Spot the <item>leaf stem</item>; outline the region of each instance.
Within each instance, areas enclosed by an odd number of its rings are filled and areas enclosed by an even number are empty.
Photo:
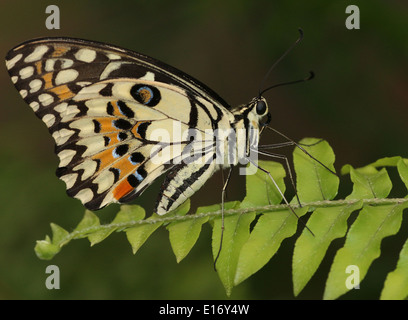
[[[179,221],[184,221],[206,217],[214,218],[221,217],[222,211],[217,209],[216,211],[180,216],[178,215],[153,219],[149,219],[130,221],[119,223],[106,224],[84,228],[78,231],[74,231],[59,241],[59,245],[62,246],[73,239],[83,238],[90,234],[97,232],[112,230],[122,230],[145,224],[167,223]],[[371,205],[375,206],[393,204],[400,204],[408,202],[408,198],[386,198],[382,199],[376,198],[371,199],[353,199],[331,200],[320,201],[305,203],[302,204],[303,207],[310,207],[309,211],[313,211],[317,208],[326,207],[333,207],[347,205],[351,205],[363,200],[363,205]],[[280,211],[285,209],[289,210],[289,206],[285,204],[281,204],[277,205],[270,205],[258,207],[240,208],[225,210],[223,215],[228,216],[236,214],[244,214],[252,212],[260,213]],[[293,204],[290,206],[294,209],[300,208],[299,204]]]

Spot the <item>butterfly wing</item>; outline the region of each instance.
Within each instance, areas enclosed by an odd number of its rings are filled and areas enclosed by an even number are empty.
[[[221,124],[227,125],[231,115],[227,109],[228,105],[216,94],[200,82],[176,69],[152,58],[130,51],[100,43],[68,38],[46,38],[23,43],[9,52],[6,58],[6,64],[13,82],[21,95],[38,116],[47,126],[56,144],[55,150],[60,160],[56,175],[66,183],[68,195],[79,199],[85,206],[93,211],[113,202],[127,202],[138,196],[160,175],[171,168],[171,179],[167,178],[158,199],[157,212],[163,214],[181,204],[181,200],[192,194],[198,187],[190,177],[195,172],[202,172],[202,184],[216,168],[212,161],[202,166],[195,164],[174,167],[174,160],[181,157],[181,150],[187,145],[185,137],[177,136],[177,130],[183,132],[190,128],[196,128],[202,132],[206,129],[216,129]],[[184,193],[178,189],[183,184]],[[207,154],[215,151],[207,148]]]

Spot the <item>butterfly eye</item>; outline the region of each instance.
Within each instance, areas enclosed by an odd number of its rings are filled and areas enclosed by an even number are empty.
[[[140,85],[137,85],[133,86],[130,92],[134,99],[140,103],[152,107],[157,105],[161,99],[160,91],[155,87],[151,86],[143,85],[138,84]]]
[[[259,100],[256,105],[256,111],[258,115],[261,115],[265,114],[265,113],[267,109],[266,103],[263,100]]]

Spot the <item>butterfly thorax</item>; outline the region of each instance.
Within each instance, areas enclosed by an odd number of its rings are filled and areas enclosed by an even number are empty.
[[[236,165],[249,157],[251,153],[251,149],[256,149],[259,142],[260,129],[268,122],[270,117],[268,111],[268,107],[265,98],[261,97],[254,97],[248,104],[242,105],[232,111],[234,118],[232,125],[236,135],[237,155],[237,162],[233,164]],[[267,115],[267,121],[264,120]]]

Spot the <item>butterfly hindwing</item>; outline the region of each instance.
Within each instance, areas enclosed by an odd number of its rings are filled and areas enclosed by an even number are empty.
[[[66,183],[68,195],[80,199],[86,207],[93,210],[101,208],[112,202],[127,202],[139,195],[159,176],[169,169],[173,168],[162,188],[157,207],[161,214],[173,209],[200,187],[216,168],[212,160],[201,165],[193,164],[173,165],[172,160],[183,155],[174,151],[184,148],[188,141],[186,137],[174,135],[176,129],[182,132],[194,128],[203,134],[202,140],[214,139],[205,135],[205,129],[215,129],[220,125],[229,125],[225,102],[209,89],[196,80],[177,70],[151,58],[132,52],[103,44],[81,40],[60,38],[35,40],[21,45],[10,51],[6,59],[6,64],[13,82],[23,98],[47,126],[56,143],[55,151],[60,160],[57,176]],[[205,154],[210,155],[214,153],[213,148],[206,148]],[[169,135],[164,138],[159,134],[164,128]],[[200,184],[191,177],[202,176]]]

